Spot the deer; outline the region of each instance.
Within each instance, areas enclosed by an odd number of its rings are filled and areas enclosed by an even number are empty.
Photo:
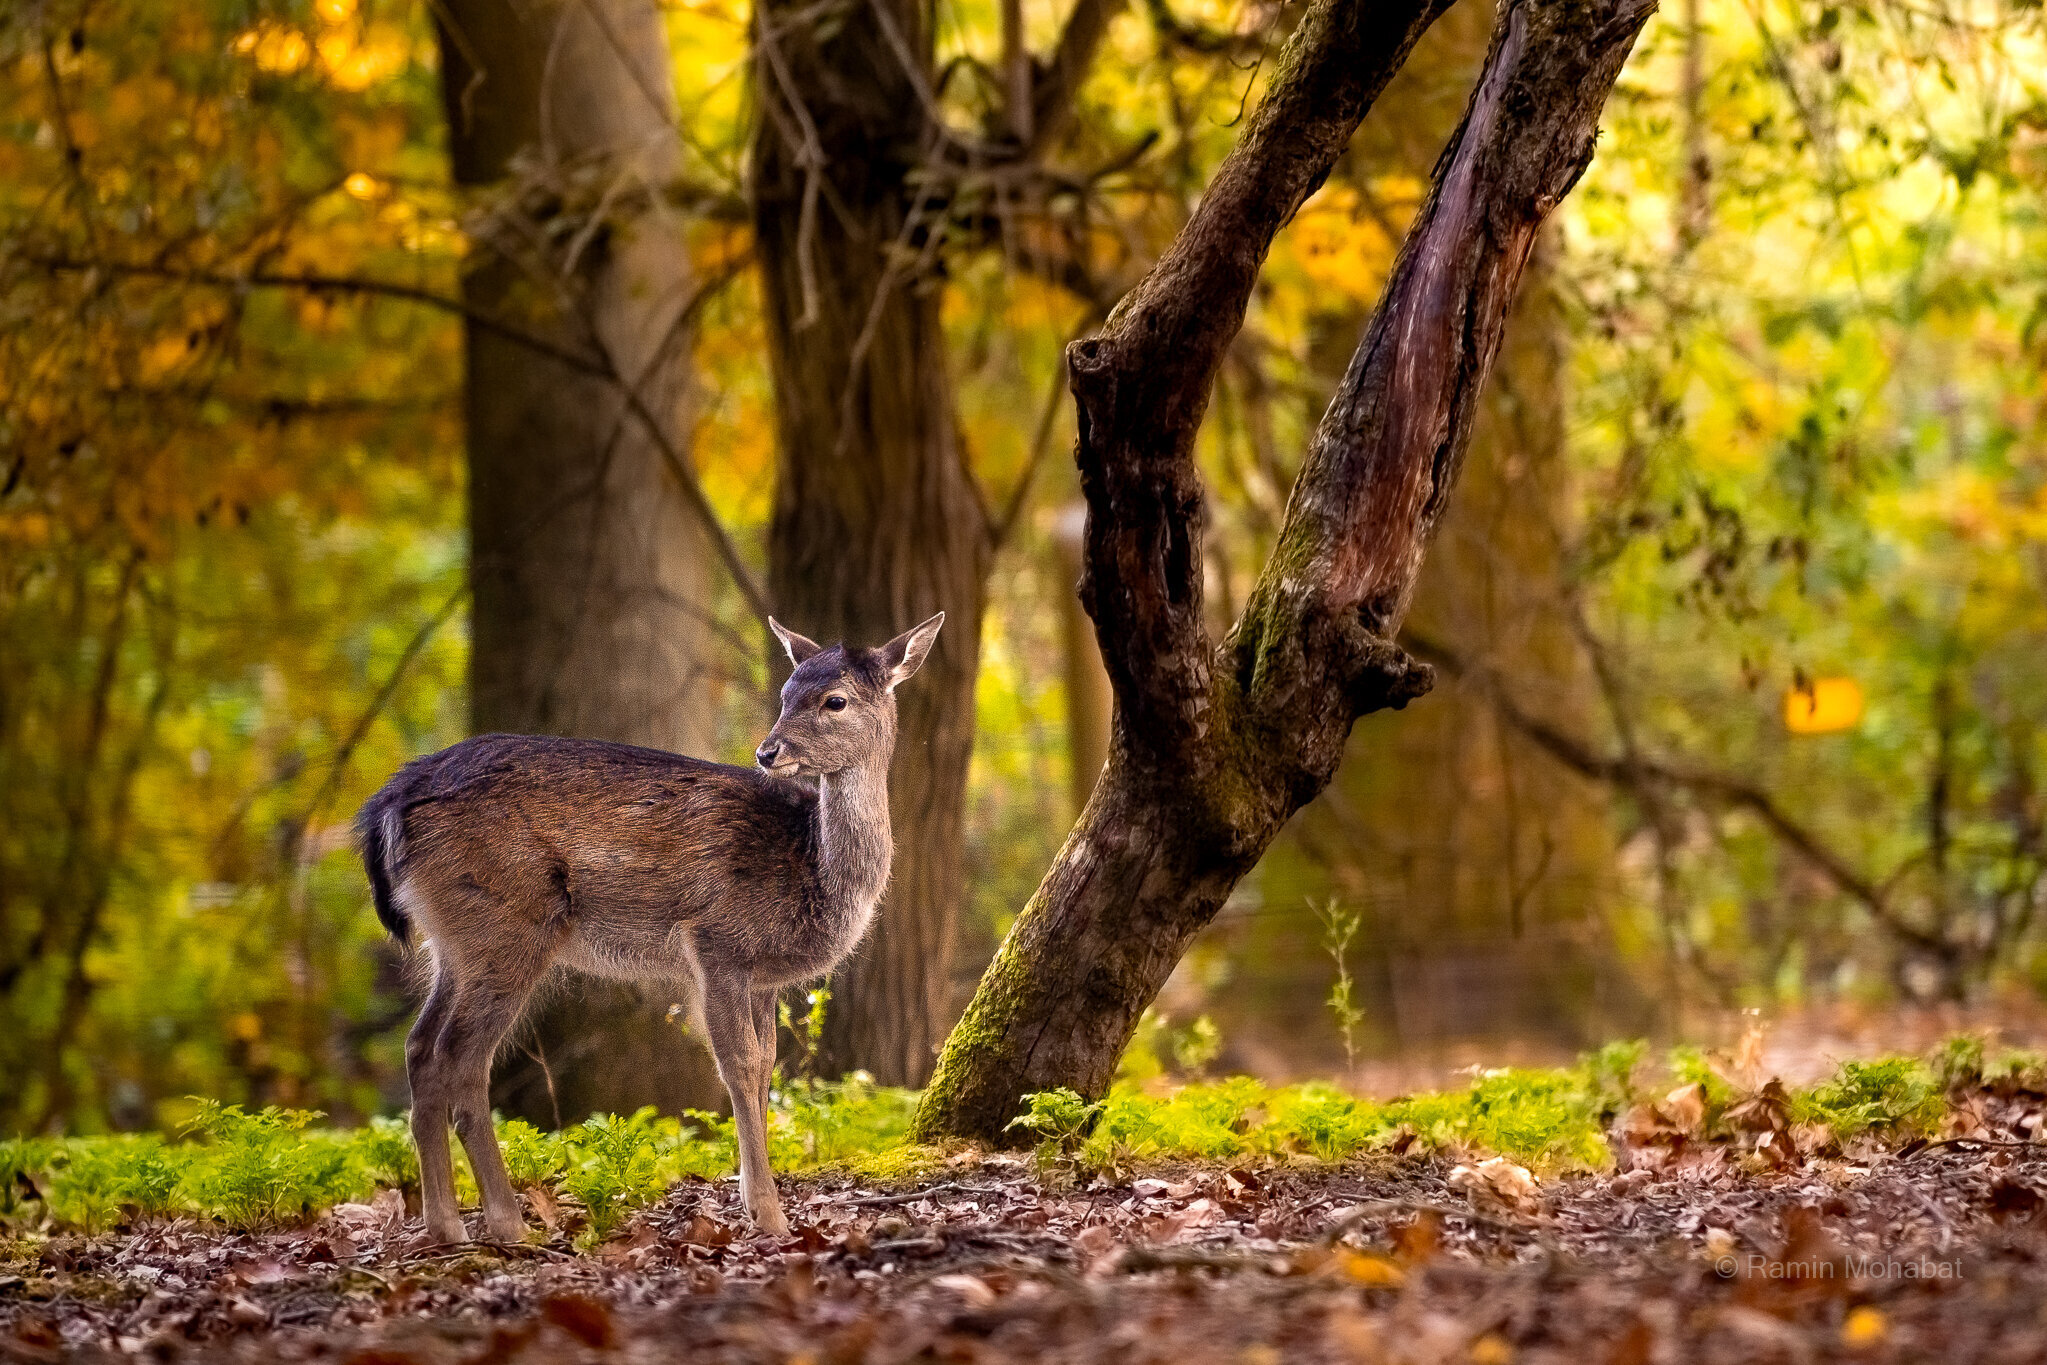
[[[464,1144],[482,1196],[484,1232],[495,1242],[521,1241],[525,1224],[494,1133],[488,1091],[492,1060],[541,982],[564,971],[633,982],[683,983],[734,1107],[743,1207],[762,1235],[788,1233],[769,1161],[766,1129],[780,990],[830,973],[862,940],[888,882],[893,852],[887,786],[897,727],[896,689],[923,665],[945,620],[943,611],[878,648],[823,646],[769,619],[794,669],[780,695],[781,711],[749,769],[606,740],[496,734],[476,737],[407,764],[360,808],[356,829],[378,919],[401,947],[421,938],[431,980],[405,1049],[427,1243],[457,1244],[468,1240],[454,1191],[449,1126]]]

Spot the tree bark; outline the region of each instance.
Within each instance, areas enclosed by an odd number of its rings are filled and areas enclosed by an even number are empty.
[[[577,369],[498,329],[468,325],[464,341],[472,588],[471,713],[474,730],[581,735],[706,755],[716,743],[715,712],[703,685],[712,648],[711,547],[661,449],[686,450],[687,354],[696,280],[679,224],[665,216],[661,192],[682,169],[673,86],[659,13],[652,0],[448,0],[435,8],[454,175],[459,185],[495,190],[462,281],[463,302],[481,316],[517,322],[518,331],[598,363]],[[583,984],[544,1007],[502,1062],[494,1100],[508,1112],[545,1123],[654,1102],[668,1108],[713,1103],[720,1092],[706,1058],[662,1021],[669,1003],[610,985]],[[660,436],[633,413],[626,393],[607,373],[635,387]]]
[[[769,535],[769,586],[777,610],[792,626],[820,640],[875,644],[942,609],[948,622],[918,678],[903,689],[889,800],[898,838],[892,881],[872,932],[832,982],[819,1066],[827,1074],[861,1067],[888,1085],[924,1082],[948,1023],[951,965],[964,889],[964,792],[974,733],[974,685],[992,534],[962,452],[930,255],[946,206],[922,201],[912,175],[935,149],[925,5],[879,0],[834,13],[835,30],[819,36],[816,10],[790,0],[769,0],[756,11],[755,223],[777,422],[777,487]]]
[[[1068,363],[1079,416],[1076,455],[1090,512],[1083,600],[1096,624],[1118,703],[1109,766],[1081,821],[1012,931],[946,1049],[917,1119],[919,1133],[999,1140],[1026,1094],[1058,1086],[1101,1095],[1139,1017],[1189,943],[1294,812],[1329,783],[1356,717],[1419,696],[1432,674],[1392,644],[1412,596],[1425,546],[1445,507],[1520,275],[1542,222],[1590,163],[1598,115],[1652,0],[1506,0],[1485,66],[1372,321],[1309,449],[1276,545],[1233,632],[1213,649],[1202,622],[1201,487],[1191,451],[1219,358],[1237,329],[1271,236],[1317,185],[1436,8],[1322,0],[1305,17],[1252,124],[1170,252],[1099,335],[1072,346]]]

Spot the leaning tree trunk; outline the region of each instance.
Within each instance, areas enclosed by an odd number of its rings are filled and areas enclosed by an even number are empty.
[[[1101,333],[1068,351],[1078,417],[1077,458],[1090,511],[1083,598],[1095,622],[1118,702],[1109,765],[1080,822],[1012,931],[946,1049],[917,1118],[920,1133],[999,1139],[1027,1093],[1062,1086],[1102,1094],[1138,1019],[1190,942],[1294,812],[1328,784],[1356,717],[1419,696],[1432,676],[1392,643],[1412,596],[1427,539],[1444,510],[1522,269],[1541,223],[1590,162],[1598,114],[1653,0],[1505,0],[1481,77],[1367,331],[1309,449],[1276,546],[1234,631],[1213,649],[1202,623],[1201,489],[1192,450],[1218,361],[1237,329],[1271,236],[1325,176],[1364,112],[1438,8],[1428,0],[1378,7],[1355,0],[1320,0],[1304,19],[1252,124],[1172,249]]]
[[[928,1076],[947,1024],[951,964],[964,885],[962,814],[974,726],[974,688],[991,532],[964,464],[941,324],[939,291],[917,262],[944,206],[922,203],[912,173],[931,149],[927,7],[910,0],[877,0],[830,13],[831,31],[819,36],[823,12],[798,0],[767,0],[755,14],[757,126],[753,165],[756,237],[776,404],[777,486],[768,544],[770,595],[787,623],[816,638],[874,644],[943,609],[947,623],[916,681],[903,691],[889,799],[898,841],[891,883],[873,931],[833,980],[819,1067],[829,1073],[863,1067],[884,1083],[918,1085]]]
[[[603,737],[703,755],[715,744],[715,707],[704,700],[711,647],[709,545],[662,452],[683,448],[689,322],[697,284],[678,223],[669,220],[660,196],[681,170],[673,86],[659,14],[653,0],[449,0],[435,7],[455,180],[497,191],[462,278],[463,301],[475,314],[467,330],[465,383],[473,603],[470,680],[473,729]],[[712,1103],[721,1092],[706,1057],[662,1021],[669,1002],[594,984],[546,1006],[502,1060],[493,1098],[506,1111],[545,1123],[655,1102],[669,1109]],[[634,413],[621,384],[637,387],[644,415]]]

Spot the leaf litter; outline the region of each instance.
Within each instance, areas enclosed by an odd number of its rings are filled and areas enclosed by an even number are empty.
[[[1845,1071],[1834,1092],[1793,1092],[1758,1076],[1711,1077],[1615,1107],[1606,1133],[1611,1169],[1531,1169],[1511,1159],[1394,1140],[1338,1161],[1283,1154],[1261,1159],[1085,1163],[966,1151],[908,1183],[822,1170],[784,1179],[790,1236],[755,1238],[729,1178],[687,1177],[580,1251],[578,1205],[541,1184],[528,1192],[532,1244],[426,1247],[397,1190],[338,1205],[303,1227],[248,1231],[187,1217],[137,1216],[113,1235],[53,1237],[0,1269],[0,1360],[36,1362],[124,1357],[235,1362],[339,1361],[349,1365],[505,1365],[510,1362],[673,1360],[849,1365],[903,1361],[1454,1362],[2038,1361],[2047,1357],[2047,1157],[2040,1130],[2047,1095],[2011,1079],[1955,1087],[1933,1108],[1898,1077]]]

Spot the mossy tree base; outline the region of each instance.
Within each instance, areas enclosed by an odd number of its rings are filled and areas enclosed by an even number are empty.
[[[1074,344],[1067,357],[1078,414],[1076,454],[1089,513],[1081,597],[1094,621],[1117,700],[1111,758],[1093,797],[946,1045],[918,1117],[918,1134],[1002,1141],[1026,1094],[1066,1085],[1090,1097],[1103,1094],[1138,1019],[1193,939],[1294,813],[1329,783],[1356,718],[1422,694],[1433,676],[1393,644],[1471,434],[1477,403],[1539,227],[1589,164],[1599,113],[1654,0],[1508,0],[1500,8],[1487,61],[1370,325],[1308,451],[1275,550],[1229,638],[1213,647],[1203,624],[1202,485],[1192,452],[1219,361],[1237,332],[1271,238],[1329,172],[1364,113],[1444,4],[1320,0],[1304,18],[1253,121],[1173,247],[1098,335]]]

